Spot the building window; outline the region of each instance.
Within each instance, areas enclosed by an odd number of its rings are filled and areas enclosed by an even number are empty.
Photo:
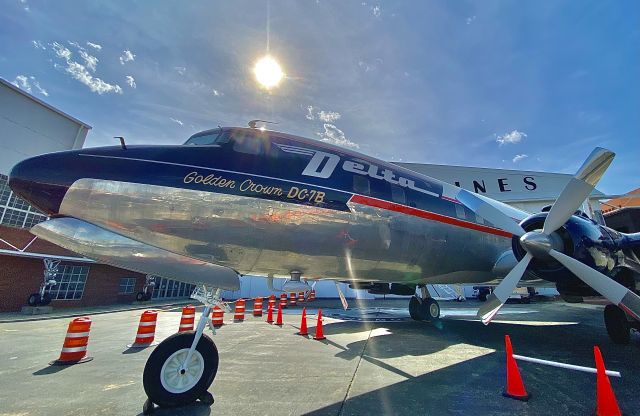
[[[136,278],[130,277],[125,277],[120,279],[119,289],[118,293],[121,294],[132,294],[134,290],[136,282]]]
[[[8,185],[8,176],[0,174],[0,224],[20,228],[29,228],[47,219],[46,216],[38,212],[35,208],[31,206],[12,192]]]
[[[53,300],[78,300],[82,298],[89,270],[89,266],[69,265],[60,265],[58,268],[58,273],[55,280],[56,280],[57,284],[51,288],[49,292]]]

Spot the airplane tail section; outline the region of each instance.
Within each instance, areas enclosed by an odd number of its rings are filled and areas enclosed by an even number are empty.
[[[101,228],[85,221],[70,217],[50,219],[31,228],[32,233],[43,239],[102,263],[142,273],[155,275],[191,284],[205,284],[210,286],[227,290],[238,290],[240,286],[239,276],[234,270],[170,252],[156,247],[145,244]]]

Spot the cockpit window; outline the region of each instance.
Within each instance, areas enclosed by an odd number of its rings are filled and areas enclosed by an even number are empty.
[[[212,131],[195,135],[188,139],[185,143],[185,145],[220,145],[229,142],[229,132],[222,132],[219,130]]]

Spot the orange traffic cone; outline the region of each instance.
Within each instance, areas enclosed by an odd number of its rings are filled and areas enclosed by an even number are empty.
[[[594,351],[597,373],[597,389],[596,394],[597,398],[596,413],[595,411],[596,416],[619,416],[622,414],[619,407],[608,377],[605,372],[605,366],[599,347],[594,346]]]
[[[190,331],[194,329],[195,313],[195,306],[191,305],[186,305],[188,306],[183,307],[182,312],[181,319],[179,327],[179,332]]]
[[[253,316],[256,317],[262,317],[263,299],[262,297],[258,297],[254,299],[253,312]]]
[[[283,325],[282,314],[282,307],[281,303],[278,307],[277,317],[275,325],[281,326]]]
[[[72,320],[69,324],[61,352],[58,360],[51,362],[50,365],[68,365],[90,361],[94,357],[87,357],[87,349],[91,324],[91,317],[81,317]]]
[[[274,322],[273,317],[273,306],[270,302],[268,308],[267,320],[266,322],[271,324]]]
[[[224,325],[223,321],[224,317],[224,312],[220,307],[216,305],[213,309],[212,312],[212,324],[215,328],[219,328]]]
[[[298,333],[299,335],[306,336],[308,335],[307,323],[306,316],[306,307],[304,307],[302,313],[301,321],[300,330]]]
[[[142,313],[140,319],[136,337],[134,343],[127,345],[127,348],[145,348],[157,344],[154,341],[157,318],[157,311],[153,310],[147,310]]]
[[[234,321],[235,322],[242,322],[244,321],[244,317],[246,302],[244,299],[239,299],[235,302]]]
[[[513,352],[510,337],[505,334],[506,354],[507,373],[506,378],[506,386],[503,392],[503,396],[512,398],[523,401],[527,401],[531,396],[526,392],[515,358],[513,356]]]
[[[326,338],[323,333],[322,322],[322,311],[323,310],[319,309],[317,319],[316,330],[314,338],[316,340],[322,340]]]

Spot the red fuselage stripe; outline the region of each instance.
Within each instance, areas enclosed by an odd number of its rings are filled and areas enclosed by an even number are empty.
[[[353,195],[350,200],[351,202],[401,213],[409,215],[452,225],[491,234],[504,237],[511,238],[512,234],[503,230],[454,218],[431,212],[395,203],[360,195]]]

